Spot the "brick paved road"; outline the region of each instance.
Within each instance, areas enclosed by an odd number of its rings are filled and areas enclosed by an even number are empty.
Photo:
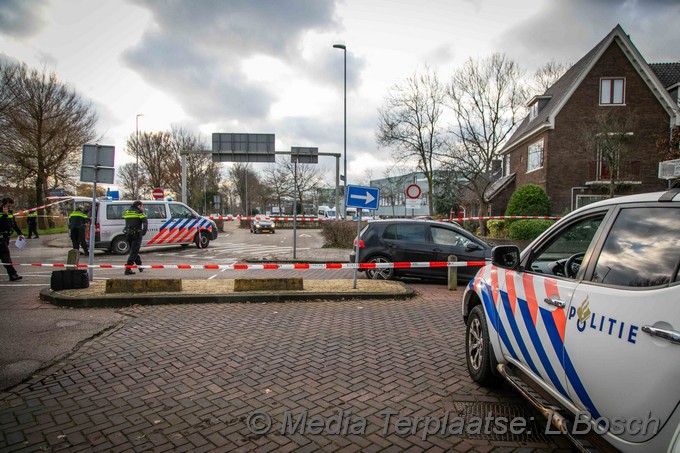
[[[0,395],[0,451],[377,451],[511,451],[525,447],[529,449],[571,451],[568,443],[561,437],[493,439],[483,435],[432,435],[423,440],[421,428],[415,435],[397,435],[393,426],[383,434],[384,410],[393,410],[401,417],[458,415],[492,406],[501,411],[525,406],[507,387],[493,392],[479,387],[469,379],[465,366],[463,325],[459,310],[460,292],[448,292],[444,285],[414,284],[419,296],[407,301],[363,301],[139,307],[122,310],[129,318],[121,325],[87,341],[70,356],[34,377]],[[287,410],[295,420],[305,411],[330,421],[334,416],[353,426],[363,418],[368,422],[363,434],[333,434],[279,433]],[[255,411],[265,411],[273,420],[273,432],[256,436],[245,424]]]

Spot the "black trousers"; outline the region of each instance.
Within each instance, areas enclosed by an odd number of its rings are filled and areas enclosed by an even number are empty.
[[[128,241],[130,245],[130,253],[126,263],[126,265],[131,265],[135,264],[139,266],[143,263],[139,255],[139,251],[141,246],[142,240],[142,235],[136,236],[127,236]]]
[[[11,263],[12,261],[10,253],[9,244],[9,236],[4,235],[0,237],[0,260],[4,263]],[[11,277],[18,275],[17,272],[13,266],[9,264],[4,265],[8,275]]]
[[[79,250],[79,247],[83,246],[82,247],[85,254],[89,253],[88,249],[88,245],[85,239],[85,228],[74,228],[70,230],[70,235],[72,242],[73,249]]]
[[[37,227],[37,221],[30,221],[29,219],[28,224],[28,229],[27,238],[31,238],[34,234],[36,238],[39,237]]]

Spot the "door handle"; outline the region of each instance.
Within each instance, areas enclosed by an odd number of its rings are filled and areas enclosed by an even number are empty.
[[[563,301],[558,299],[554,299],[549,297],[545,297],[547,298],[544,298],[544,302],[550,305],[554,306],[558,308],[565,308],[567,304]]]
[[[668,330],[656,328],[648,325],[642,326],[642,331],[652,336],[656,336],[669,341],[675,344],[680,344],[680,332],[672,330]]]

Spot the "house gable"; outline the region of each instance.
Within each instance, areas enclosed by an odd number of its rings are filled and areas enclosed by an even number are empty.
[[[631,133],[631,150],[636,160],[627,163],[635,166],[635,179],[621,191],[658,190],[662,183],[656,176],[656,149],[648,143],[655,143],[655,137],[667,134],[669,125],[680,122],[680,109],[657,73],[644,60],[621,27],[617,25],[612,31],[572,67],[542,95],[535,97],[528,103],[536,109],[526,117],[501,151],[510,161],[510,167],[516,174],[516,187],[531,183],[540,185],[546,190],[557,213],[573,205],[574,192],[583,189],[594,193],[610,182],[605,181],[597,168],[590,168],[598,165],[596,152],[579,144],[579,129],[601,109],[624,109],[641,118]],[[603,98],[602,87],[606,84],[617,91],[618,97]],[[542,165],[536,165],[536,151],[541,141],[544,150]],[[675,70],[675,66],[663,68],[668,71]],[[493,198],[502,196],[497,192]]]
[[[554,129],[555,125],[554,121],[556,116],[590,72],[602,55],[614,42],[619,45],[628,59],[675,124],[680,126],[680,112],[677,104],[642,57],[620,25],[617,25],[610,33],[574,65],[539,98],[549,97],[543,108],[539,110],[536,116],[527,115],[518,128],[503,148],[501,155],[506,153],[529,137],[537,134],[547,129]]]

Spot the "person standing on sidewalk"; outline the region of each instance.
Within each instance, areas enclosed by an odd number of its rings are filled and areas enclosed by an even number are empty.
[[[2,212],[0,215],[0,260],[4,263],[4,266],[8,274],[10,281],[14,281],[21,280],[22,278],[11,264],[12,261],[9,248],[10,238],[13,232],[17,233],[19,238],[24,239],[23,233],[17,224],[12,211],[14,200],[8,197],[2,199]]]
[[[27,239],[31,239],[34,234],[36,239],[39,238],[37,227],[38,214],[37,209],[36,211],[32,211],[27,214],[27,218],[28,232]]]
[[[86,228],[89,223],[89,220],[86,207],[79,207],[70,213],[68,218],[70,238],[71,238],[73,249],[78,250],[82,246],[85,255],[89,254],[88,247],[85,236],[86,236],[85,232]]]
[[[131,265],[135,264],[138,266],[142,266],[142,261],[139,255],[139,251],[141,246],[143,236],[146,234],[148,227],[148,220],[144,213],[142,201],[136,199],[123,216],[125,220],[125,232],[130,248],[130,253],[125,265]],[[131,268],[126,268],[124,274],[133,276],[134,272]],[[139,267],[141,273],[144,270]]]

